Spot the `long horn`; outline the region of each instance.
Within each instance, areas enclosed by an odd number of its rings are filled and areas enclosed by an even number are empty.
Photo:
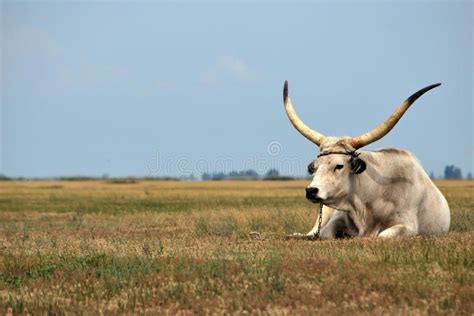
[[[441,83],[437,83],[426,87],[418,91],[412,95],[401,104],[386,121],[371,131],[357,137],[353,138],[352,144],[356,149],[367,145],[378,140],[386,135],[393,128],[403,115],[414,102],[421,96],[428,91],[432,89],[441,85]]]
[[[290,121],[295,128],[305,137],[312,142],[319,146],[321,144],[325,137],[324,135],[317,132],[308,127],[299,117],[296,113],[293,106],[289,96],[288,95],[288,81],[285,81],[284,85],[283,94],[284,104],[287,115]]]

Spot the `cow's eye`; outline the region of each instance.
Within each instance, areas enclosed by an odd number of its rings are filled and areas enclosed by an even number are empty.
[[[343,169],[344,166],[341,164],[337,164],[334,169],[334,170],[338,170]]]
[[[309,164],[307,168],[308,174],[312,175],[312,173],[313,175],[315,171],[314,164],[313,162]]]

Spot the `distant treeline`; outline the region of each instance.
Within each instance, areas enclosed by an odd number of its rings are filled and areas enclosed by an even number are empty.
[[[282,176],[277,169],[271,169],[266,173],[262,176],[258,174],[255,170],[250,169],[242,171],[232,171],[228,173],[221,172],[213,173],[202,173],[202,180],[260,180],[258,179],[267,180],[291,180],[296,178],[294,177],[286,176]]]
[[[17,180],[48,180],[71,181],[80,181],[103,180],[112,183],[133,183],[139,180],[146,181],[193,181],[200,180],[192,174],[187,176],[177,177],[109,177],[108,173],[99,177],[89,176],[75,176],[53,177],[38,178],[16,177],[9,177],[3,174],[0,174],[0,181]],[[202,174],[201,179],[205,181],[212,180],[285,180],[300,179],[302,177],[282,176],[277,169],[272,168],[263,175],[261,175],[252,169],[241,171],[233,171],[226,173],[222,172],[206,173],[208,172]],[[463,175],[461,169],[453,165],[447,165],[444,170],[444,174],[437,176],[432,171],[429,176],[433,179],[463,179]],[[467,172],[465,179],[469,180],[473,179],[471,172]]]
[[[453,165],[447,165],[444,170],[444,174],[437,177],[436,176],[433,171],[430,174],[430,178],[435,179],[463,179],[462,171],[460,168]],[[465,178],[465,179],[472,180],[472,173],[468,172]]]
[[[100,177],[86,176],[68,176],[58,177],[42,178],[8,177],[0,173],[0,181],[17,180],[47,180],[70,181],[84,181],[103,180],[110,183],[135,183],[139,181],[195,181],[200,179],[192,174],[187,176],[177,177],[109,177],[106,173]],[[221,172],[211,173],[203,173],[201,179],[206,181],[209,180],[289,180],[296,179],[296,177],[284,176],[280,175],[279,171],[275,169],[271,169],[263,175],[259,175],[255,170],[248,169],[250,170],[238,171],[232,171],[228,173]]]

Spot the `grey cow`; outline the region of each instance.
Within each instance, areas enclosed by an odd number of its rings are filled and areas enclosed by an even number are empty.
[[[283,96],[286,113],[294,127],[304,136],[320,148],[320,155],[307,167],[314,180],[306,188],[306,196],[311,202],[324,204],[320,235],[323,239],[344,236],[388,237],[422,235],[440,235],[448,233],[450,222],[450,209],[445,198],[426,173],[417,159],[412,153],[404,150],[389,148],[372,151],[363,151],[359,149],[385,136],[395,125],[412,103],[424,93],[440,85],[434,84],[420,90],[404,101],[386,121],[372,131],[354,138],[350,137],[328,137],[308,127],[297,115],[288,94],[288,84],[285,80]],[[313,236],[318,232],[319,216],[314,227],[306,236],[296,233],[290,236],[307,238]]]

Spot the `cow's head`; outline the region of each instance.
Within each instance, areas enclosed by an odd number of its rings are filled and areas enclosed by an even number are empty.
[[[337,207],[347,196],[351,190],[352,183],[368,167],[364,157],[357,152],[358,149],[371,143],[376,141],[386,135],[396,124],[413,102],[426,92],[440,85],[440,83],[431,85],[422,89],[415,93],[402,103],[386,121],[371,131],[356,137],[328,137],[308,127],[298,116],[295,111],[288,94],[288,84],[286,80],[285,82],[283,94],[286,113],[294,127],[304,136],[320,148],[320,153],[317,158],[308,165],[308,172],[313,178],[312,182],[306,187],[306,197],[313,202],[322,202],[329,206]]]

